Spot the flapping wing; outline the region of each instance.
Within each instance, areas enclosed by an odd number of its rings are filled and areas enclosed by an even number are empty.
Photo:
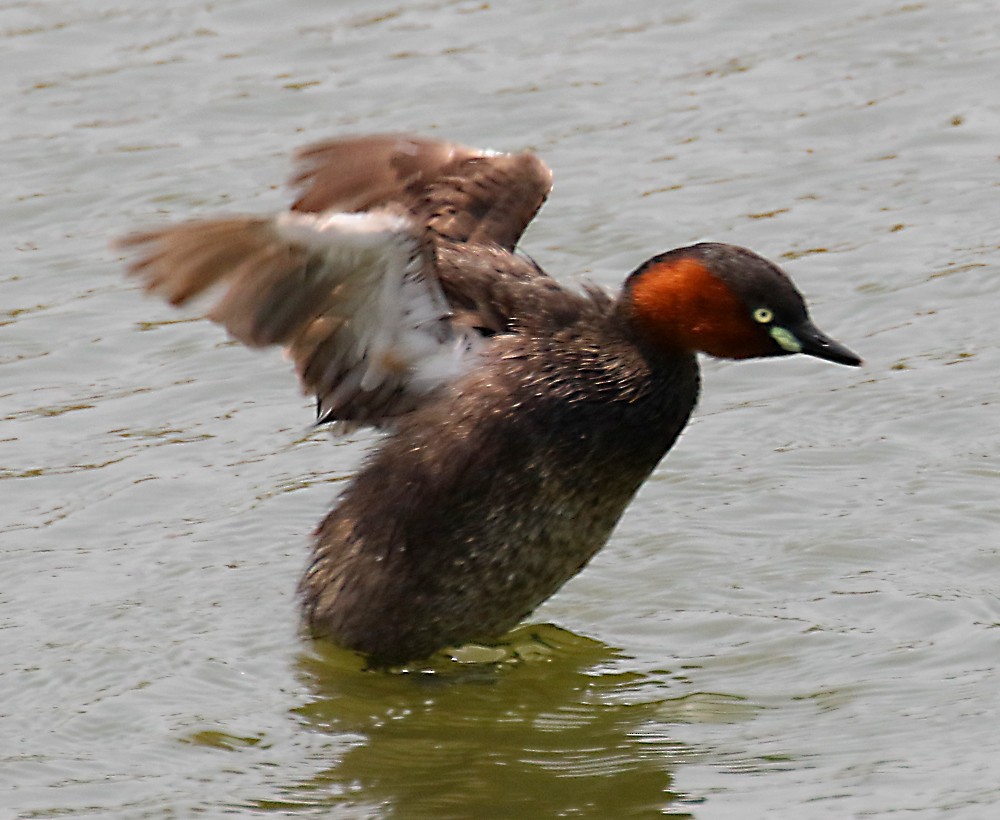
[[[282,345],[293,359],[305,389],[316,394],[320,421],[347,421],[381,426],[416,407],[428,394],[462,372],[489,335],[525,326],[526,316],[562,310],[573,298],[559,295],[560,287],[531,261],[512,252],[522,234],[551,189],[551,171],[532,153],[500,154],[407,135],[378,135],[327,141],[298,152],[298,171],[292,182],[302,190],[290,213],[271,218],[239,217],[192,222],[126,237],[120,244],[137,255],[129,270],[173,304],[182,304],[217,284],[224,292],[209,315],[247,346]]]
[[[416,223],[426,225],[438,239],[475,245],[493,245],[510,252],[551,191],[552,173],[534,153],[504,154],[477,150],[453,143],[392,134],[332,140],[313,145],[297,152],[298,170],[291,182],[302,190],[292,209],[306,212],[339,211],[364,211],[395,203],[409,210]]]
[[[320,422],[340,420],[381,426],[416,407],[426,395],[461,372],[480,336],[451,322],[451,311],[435,275],[422,230],[406,215],[382,209],[364,213],[288,213],[272,218],[239,217],[191,222],[127,236],[118,245],[138,254],[129,271],[172,304],[181,305],[217,284],[224,290],[208,316],[248,346],[283,345],[294,362],[305,390],[316,394]]]

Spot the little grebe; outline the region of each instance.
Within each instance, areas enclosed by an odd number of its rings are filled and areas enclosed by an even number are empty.
[[[298,153],[300,197],[286,214],[200,220],[129,235],[119,245],[139,253],[129,270],[176,306],[221,282],[225,291],[208,316],[248,346],[283,345],[293,359],[305,390],[316,395],[319,421],[376,426],[389,432],[316,531],[312,560],[299,586],[306,620],[314,633],[367,654],[377,663],[399,663],[474,639],[496,637],[515,625],[577,573],[604,544],[633,495],[679,436],[700,393],[696,352],[736,359],[803,353],[846,365],[861,364],[856,354],[822,334],[810,321],[803,298],[779,267],[746,249],[706,242],[656,255],[634,270],[617,297],[591,286],[579,292],[563,287],[514,248],[551,189],[551,171],[533,153],[499,154],[404,134],[330,140]]]

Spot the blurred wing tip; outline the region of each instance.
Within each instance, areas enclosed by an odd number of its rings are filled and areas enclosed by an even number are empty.
[[[109,243],[109,248],[113,251],[121,253],[132,253],[136,247],[148,243],[157,238],[157,232],[148,230],[137,230],[111,239]]]

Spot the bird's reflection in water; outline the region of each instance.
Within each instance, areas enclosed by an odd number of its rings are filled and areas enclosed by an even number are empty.
[[[308,729],[330,734],[329,765],[308,781],[283,789],[284,797],[254,804],[257,809],[314,811],[324,806],[412,817],[558,816],[562,814],[611,817],[652,814],[688,818],[690,804],[671,791],[672,770],[685,750],[666,736],[669,726],[663,715],[664,684],[618,668],[623,655],[608,646],[548,625],[528,625],[510,633],[501,646],[463,649],[399,671],[366,670],[360,657],[319,642],[300,660],[301,674],[316,698],[297,713]]]

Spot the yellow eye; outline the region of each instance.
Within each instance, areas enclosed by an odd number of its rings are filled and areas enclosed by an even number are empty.
[[[762,324],[766,324],[772,321],[773,317],[773,313],[769,308],[761,307],[754,310],[753,315],[754,320]]]

